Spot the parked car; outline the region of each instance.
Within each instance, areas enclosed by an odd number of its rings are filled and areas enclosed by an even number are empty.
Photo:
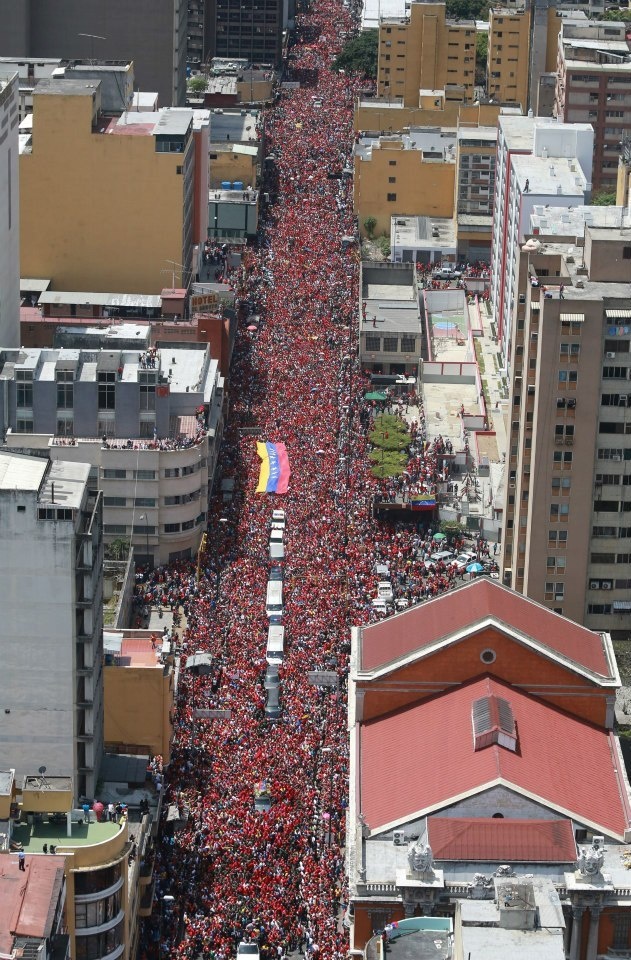
[[[454,555],[452,551],[440,551],[430,555],[429,559],[425,560],[425,567],[428,569],[439,563],[447,565],[454,559]]]
[[[385,601],[379,598],[372,599],[372,606],[376,613],[384,614],[384,615],[388,613],[388,607]]]
[[[443,267],[433,272],[433,278],[441,280],[450,280],[459,279],[462,275],[461,271],[456,270],[449,267]]]
[[[476,554],[470,551],[463,551],[451,561],[450,565],[455,566],[459,573],[467,569],[465,568],[477,560]]]
[[[239,943],[237,950],[237,958],[245,957],[249,960],[260,960],[260,952],[257,944],[243,941]]]

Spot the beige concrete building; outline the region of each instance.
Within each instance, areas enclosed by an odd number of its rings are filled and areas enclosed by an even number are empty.
[[[600,208],[585,208],[581,214],[584,225],[582,232],[577,214],[539,208],[537,235],[522,245],[517,267],[518,306],[512,344],[511,366],[514,371],[509,410],[508,478],[503,537],[504,583],[593,630],[629,632],[631,624],[631,525],[631,498],[626,492],[631,483],[631,428],[628,386],[631,375],[631,249],[626,219],[620,231],[621,211],[600,213]]]
[[[377,93],[378,97],[401,97],[406,107],[419,107],[422,94],[433,96],[435,92],[444,92],[445,100],[471,103],[474,99],[476,42],[475,21],[452,21],[447,19],[445,3],[415,0],[411,3],[409,18],[381,18],[379,30]]]
[[[362,235],[366,235],[365,221],[370,217],[375,219],[374,232],[376,236],[389,233],[392,215],[449,217],[453,215],[455,175],[456,142],[455,133],[437,128],[411,129],[409,133],[383,137],[362,137],[355,146],[354,163],[354,211],[358,217]]]
[[[354,117],[354,128],[358,130],[383,134],[403,131],[408,128],[428,126],[446,128],[455,128],[462,125],[479,126],[495,126],[500,112],[504,112],[498,104],[467,104],[445,100],[445,91],[432,91],[430,95],[422,90],[418,105],[411,107],[405,106],[402,98],[359,98],[356,103]]]
[[[525,113],[528,106],[530,35],[530,24],[531,18],[529,9],[514,9],[498,7],[489,9],[489,28],[487,70],[487,93],[490,98],[501,103],[519,103]]]
[[[108,114],[102,108],[101,81],[66,79],[40,81],[33,93],[32,133],[22,138],[20,158],[20,264],[24,277],[49,277],[57,289],[102,291],[123,290],[132,293],[159,293],[165,285],[165,270],[175,264],[183,286],[188,286],[192,272],[195,157],[193,111],[184,109]]]
[[[554,114],[567,122],[589,122],[594,128],[593,186],[595,191],[616,192],[620,144],[631,134],[631,46],[625,22],[601,21],[569,18],[562,20],[557,49],[557,81]]]

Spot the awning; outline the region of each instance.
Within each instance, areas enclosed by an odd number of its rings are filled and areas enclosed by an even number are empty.
[[[562,313],[558,316],[561,322],[573,322],[580,323],[585,321],[585,314],[570,314]]]
[[[387,399],[387,395],[385,393],[374,391],[365,393],[365,399],[371,401],[384,401]]]
[[[540,302],[538,301],[531,301],[530,307],[531,311],[532,312],[536,312],[540,311]]]
[[[213,659],[211,654],[197,653],[192,656],[188,657],[186,664],[186,669],[198,671],[201,674],[206,674],[212,671]]]
[[[626,612],[631,611],[631,601],[614,601],[613,608],[615,612]]]
[[[606,317],[609,319],[631,319],[631,309],[607,309],[605,312]]]

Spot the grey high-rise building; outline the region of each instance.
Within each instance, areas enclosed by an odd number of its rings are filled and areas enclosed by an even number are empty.
[[[138,89],[158,92],[161,106],[184,106],[186,89],[187,5],[181,0],[111,0],[106,3],[99,0],[0,0],[0,56],[19,57],[57,57],[69,59],[92,59],[133,60]]]

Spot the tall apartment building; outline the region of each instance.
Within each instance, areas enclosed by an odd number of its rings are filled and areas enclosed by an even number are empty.
[[[459,124],[457,133],[456,186],[456,204],[458,249],[459,257],[470,261],[489,260],[492,235],[492,216],[495,181],[497,142],[497,127],[473,127]]]
[[[204,43],[205,59],[216,57],[231,59],[246,59],[254,63],[267,63],[279,66],[282,59],[283,32],[287,24],[288,8],[286,0],[204,0]]]
[[[140,563],[160,564],[195,555],[205,528],[208,492],[213,479],[222,433],[223,381],[206,345],[199,344],[197,349],[165,344],[162,350],[148,357],[135,351],[115,349],[59,349],[0,350],[0,421],[7,446],[12,450],[43,451],[51,458],[91,464],[91,485],[103,495],[105,540],[130,540]]]
[[[615,192],[617,179],[620,144],[631,133],[631,39],[626,22],[598,21],[566,19],[561,21],[558,43],[557,78],[554,114],[567,122],[588,122],[594,127],[594,147],[593,180],[594,189]]]
[[[516,264],[519,248],[528,229],[530,215],[535,205],[548,204],[570,207],[587,203],[591,193],[591,168],[593,152],[593,132],[590,124],[562,124],[548,119],[500,115],[498,123],[498,138],[493,219],[493,236],[491,252],[491,278],[490,291],[495,317],[496,333],[505,362],[509,359],[514,314],[516,306]]]
[[[49,774],[72,773],[76,796],[94,796],[102,752],[103,736],[102,668],[102,495],[90,491],[88,464],[23,456],[0,450],[0,560],[2,583],[2,614],[0,632],[3,665],[0,674],[0,699],[3,709],[0,731],[0,767],[15,767],[18,776],[46,767]]]
[[[188,0],[187,5],[187,65],[194,69],[199,69],[204,62],[204,30],[205,0]]]
[[[18,77],[16,73],[4,76],[0,69],[0,341],[16,347],[19,341],[20,273],[19,250],[19,177],[18,155],[19,151],[18,128]]]
[[[0,55],[10,57],[89,59],[133,60],[140,89],[158,92],[161,106],[184,106],[186,93],[187,15],[187,4],[180,0],[110,0],[105,4],[98,0],[0,0]]]
[[[21,274],[25,277],[48,277],[57,289],[109,292],[122,289],[132,293],[161,293],[173,266],[186,287],[193,270],[193,215],[195,167],[194,126],[192,110],[168,108],[157,112],[105,112],[102,102],[102,83],[97,80],[82,81],[74,78],[43,80],[34,88],[32,134],[24,138],[20,153],[21,225]]]
[[[529,239],[521,249],[517,266],[519,301],[512,356],[514,374],[510,400],[509,468],[503,535],[504,583],[596,631],[628,631],[631,627],[631,493],[631,433],[629,381],[631,377],[631,247],[628,217],[620,229],[621,211],[584,211],[584,237],[575,223],[576,214],[556,208],[550,218],[547,235]],[[607,227],[598,225],[605,216]]]
[[[502,103],[519,103],[525,113],[528,109],[529,95],[529,66],[531,13],[529,8],[516,9],[500,7],[496,8],[491,7],[489,11],[489,29],[487,63],[487,95],[495,101]]]
[[[380,20],[379,31],[377,97],[401,98],[404,106],[415,108],[421,104],[421,93],[432,94],[449,101],[470,102],[474,101],[476,42],[475,21],[453,21],[446,18],[446,4],[429,0],[412,0],[409,17],[401,19],[384,17]]]

